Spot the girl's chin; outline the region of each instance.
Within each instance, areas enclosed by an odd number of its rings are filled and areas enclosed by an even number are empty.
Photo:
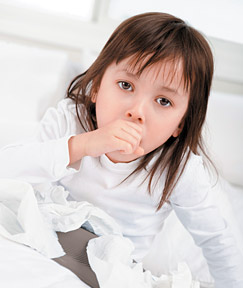
[[[122,154],[121,152],[117,151],[114,152],[106,153],[106,155],[109,159],[111,161],[114,163],[128,163],[133,161],[139,158],[140,157],[134,154]]]

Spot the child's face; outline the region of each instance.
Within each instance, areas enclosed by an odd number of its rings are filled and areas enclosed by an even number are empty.
[[[172,136],[177,137],[181,131],[180,124],[182,119],[187,109],[189,100],[189,93],[184,90],[184,83],[182,79],[182,67],[178,61],[175,74],[172,64],[168,62],[153,65],[145,69],[139,77],[136,74],[136,70],[132,71],[129,62],[129,57],[118,64],[114,63],[107,68],[102,79],[96,98],[96,113],[98,129],[105,126],[116,120],[121,119],[134,122],[142,127],[142,139],[140,145],[144,150],[146,154],[152,151],[162,145]],[[124,155],[118,151],[106,154],[112,162],[129,162],[134,160],[139,157],[134,154]]]

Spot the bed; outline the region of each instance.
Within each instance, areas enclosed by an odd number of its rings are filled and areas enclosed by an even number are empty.
[[[79,278],[69,270],[28,247],[9,240],[0,236],[0,251],[1,255],[0,268],[0,279],[1,287],[12,288],[18,287],[29,288],[62,288],[71,287],[75,288],[88,287],[85,283],[81,282]]]
[[[82,65],[73,65],[68,55],[64,52],[33,47],[12,43],[0,42],[0,76],[3,80],[1,85],[0,126],[1,135],[0,142],[0,147],[18,140],[31,136],[44,112],[49,106],[55,106],[58,101],[63,98],[67,85],[75,74],[83,69]],[[213,189],[216,201],[227,221],[231,223],[239,248],[243,254],[243,155],[242,151],[243,143],[243,95],[230,95],[213,91],[210,99],[205,132],[206,141],[221,175],[220,179]],[[5,288],[26,287],[44,288],[53,287],[89,287],[72,272],[30,248],[0,236],[0,286]],[[186,262],[194,279],[200,281],[200,287],[213,287],[213,281],[201,251],[195,244],[173,213],[168,218],[161,233],[157,236],[149,253],[145,258],[143,262],[145,268],[150,270],[153,274],[158,276],[162,273],[169,273],[177,268],[178,263]]]

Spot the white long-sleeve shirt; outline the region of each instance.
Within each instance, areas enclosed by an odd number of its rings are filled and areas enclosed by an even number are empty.
[[[135,169],[139,159],[129,163],[113,163],[105,155],[95,158],[87,156],[73,166],[68,166],[69,161],[68,142],[71,136],[84,132],[81,127],[76,116],[75,104],[71,99],[65,99],[60,102],[57,109],[49,108],[40,124],[38,132],[34,138],[27,143],[22,143],[8,146],[0,150],[0,177],[16,178],[24,180],[30,183],[54,182],[65,187],[69,191],[72,198],[77,201],[88,201],[101,208],[113,217],[120,225],[124,235],[132,240],[135,246],[134,260],[141,260],[148,250],[155,236],[161,229],[166,218],[173,209],[182,223],[192,236],[197,245],[201,247],[215,281],[215,288],[243,288],[243,259],[236,247],[234,240],[225,221],[220,215],[218,209],[213,203],[211,197],[211,187],[201,157],[192,154],[187,165],[168,202],[156,213],[156,209],[164,187],[165,175],[162,175],[154,190],[152,196],[148,194],[147,181],[143,182],[146,176],[145,170],[123,181]],[[148,165],[152,165],[153,161]]]

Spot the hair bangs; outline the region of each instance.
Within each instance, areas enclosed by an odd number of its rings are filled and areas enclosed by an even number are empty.
[[[141,51],[129,57],[128,66],[129,64],[129,72],[139,76],[145,71],[156,65],[158,66],[156,78],[158,78],[161,71],[166,69],[166,65],[169,64],[170,66],[168,77],[164,79],[169,85],[173,82],[175,75],[178,75],[178,70],[182,71],[181,78],[179,84],[183,83],[185,92],[188,92],[191,85],[190,73],[185,66],[186,60],[179,55],[170,54],[163,51],[160,53],[155,53],[151,54],[148,50],[148,52]],[[117,59],[115,64],[117,64],[124,59]],[[181,66],[183,67],[178,67]]]

